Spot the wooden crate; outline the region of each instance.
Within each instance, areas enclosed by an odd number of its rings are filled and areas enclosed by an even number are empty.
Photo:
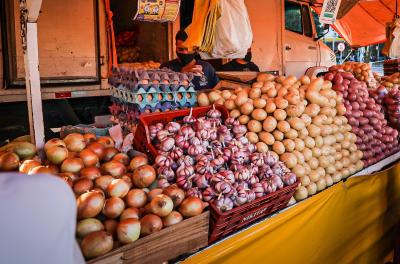
[[[186,253],[192,253],[208,244],[209,216],[209,212],[207,211],[198,216],[187,219],[176,225],[163,229],[158,232],[145,237],[141,238],[133,243],[122,246],[102,256],[87,262],[89,264],[105,264],[150,263],[157,264],[177,257]]]

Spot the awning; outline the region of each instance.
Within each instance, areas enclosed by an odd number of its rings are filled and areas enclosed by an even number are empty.
[[[338,33],[353,47],[364,46],[384,42],[386,38],[385,28],[387,23],[392,21],[396,12],[396,0],[360,0],[344,16],[336,21],[333,26],[337,33]],[[347,2],[355,2],[351,0],[342,0],[342,5],[345,6]],[[320,12],[322,8],[318,7],[315,11]],[[400,4],[399,2],[398,10],[398,14],[400,14]],[[322,5],[323,0],[316,0]]]

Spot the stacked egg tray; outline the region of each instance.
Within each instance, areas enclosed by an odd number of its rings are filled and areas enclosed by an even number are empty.
[[[137,123],[139,116],[144,113],[162,112],[187,108],[195,106],[197,102],[197,94],[192,83],[193,75],[175,72],[168,69],[154,69],[150,70],[122,68],[114,68],[109,80],[111,92],[111,100],[113,104],[110,108],[111,113],[118,122],[123,125],[126,123],[130,126]]]

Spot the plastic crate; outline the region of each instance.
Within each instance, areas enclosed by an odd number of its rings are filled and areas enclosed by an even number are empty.
[[[181,122],[184,117],[190,115],[190,109],[186,109],[180,110],[159,113],[144,114],[139,117],[139,122],[134,138],[133,142],[135,149],[144,153],[150,154],[148,159],[153,160],[158,155],[158,151],[153,145],[150,139],[149,126],[154,125],[159,122],[165,124],[172,121]],[[206,114],[213,106],[209,106],[205,107],[198,107],[192,108],[192,116],[197,117],[205,116]],[[228,110],[224,106],[220,105],[216,105],[215,108],[221,112],[222,116],[222,121],[229,117]]]
[[[222,213],[216,208],[214,204],[210,203],[210,229],[209,244],[210,244],[254,222],[265,217],[286,207],[290,199],[294,194],[296,189],[300,183],[298,182],[292,184],[265,196],[258,198],[251,202],[235,208],[229,211]]]

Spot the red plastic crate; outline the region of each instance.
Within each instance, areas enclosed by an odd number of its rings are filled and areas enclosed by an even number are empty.
[[[135,149],[144,153],[148,153],[149,159],[153,161],[158,154],[157,149],[153,145],[150,139],[149,126],[160,122],[161,123],[166,124],[169,122],[174,121],[180,123],[182,122],[183,117],[190,115],[190,109],[184,109],[182,110],[171,111],[160,113],[155,113],[145,114],[140,116],[138,126],[134,138],[133,142]],[[212,106],[208,106],[206,107],[198,107],[192,108],[192,116],[196,117],[196,118],[200,117],[205,116],[208,111],[214,107]],[[215,108],[221,112],[222,116],[222,121],[229,117],[229,112],[224,106],[220,105],[216,105]]]
[[[226,212],[222,213],[212,204],[210,204],[210,229],[209,244],[226,236],[254,222],[286,207],[289,201],[299,184],[299,182],[294,183],[268,195],[258,198],[252,202],[243,205]]]

